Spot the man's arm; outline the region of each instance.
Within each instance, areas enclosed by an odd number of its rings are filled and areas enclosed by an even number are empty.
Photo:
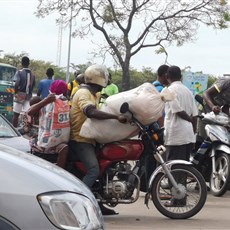
[[[40,111],[40,109],[47,105],[48,104],[54,102],[56,98],[55,99],[55,94],[49,94],[48,96],[41,101],[33,105],[29,108],[28,112],[27,112],[29,116],[35,116],[33,115]]]
[[[15,83],[14,87],[15,93],[15,95],[18,91],[19,81],[18,79]]]
[[[195,116],[190,116],[184,111],[179,112],[175,113],[181,118],[187,121],[192,123],[194,133],[198,132],[197,131],[197,117]]]
[[[18,91],[19,83],[20,82],[19,75],[19,71],[15,74],[15,78],[16,80],[14,85],[15,95]]]
[[[182,112],[178,112],[176,113],[180,118],[192,123],[192,117],[191,117],[184,111],[180,111]]]
[[[38,85],[37,96],[41,96],[42,87],[41,84],[41,80]]]
[[[69,84],[68,82],[67,96],[68,99],[70,99],[72,90],[73,88],[73,83],[72,80]]]
[[[115,119],[122,123],[126,123],[127,121],[127,117],[123,115],[116,115],[104,112],[97,109],[96,108],[94,105],[88,105],[85,109],[84,107],[84,111],[85,115],[89,118],[92,118],[100,120],[111,119]]]
[[[219,93],[216,88],[215,86],[211,86],[210,88],[206,90],[203,94],[203,97],[206,103],[211,110],[215,113],[219,113],[221,110],[222,109],[218,106],[214,105],[214,104],[212,99]]]
[[[37,96],[41,96],[41,92],[38,88],[37,95]]]

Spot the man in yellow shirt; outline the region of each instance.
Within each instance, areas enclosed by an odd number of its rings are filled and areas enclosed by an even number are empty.
[[[72,162],[78,160],[83,163],[87,170],[86,174],[83,178],[83,182],[91,189],[96,180],[99,174],[99,166],[95,150],[95,140],[87,138],[80,136],[80,131],[82,126],[84,122],[87,118],[92,118],[101,120],[108,119],[116,119],[122,123],[126,123],[128,121],[124,115],[119,115],[119,116],[98,110],[99,104],[100,94],[97,92],[101,92],[102,88],[107,86],[108,80],[108,71],[104,66],[100,65],[92,65],[86,69],[84,76],[85,78],[85,84],[81,85],[75,94],[72,101],[72,106],[70,112],[70,119],[71,127],[69,147],[70,147],[72,155],[70,157]],[[105,215],[111,214],[115,214],[114,211],[109,209],[110,212],[103,212],[106,209],[103,207],[102,212]]]
[[[80,85],[85,83],[84,78],[84,74],[79,74],[76,78],[77,81],[79,85],[73,88],[71,94],[71,95],[69,99],[69,104],[71,108],[72,105],[72,101],[74,96]]]
[[[77,80],[77,76],[81,73],[79,71],[75,71],[74,74],[75,79],[69,83],[68,84],[68,88],[67,95],[68,99],[72,98],[73,94],[75,93],[79,86],[79,84]],[[70,99],[69,104],[71,107],[72,102]]]

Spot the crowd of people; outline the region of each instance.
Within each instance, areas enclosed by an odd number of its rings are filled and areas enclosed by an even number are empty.
[[[38,87],[37,96],[32,97],[32,92],[35,85],[35,78],[29,67],[30,61],[28,57],[23,57],[21,63],[23,68],[16,73],[15,78],[15,98],[13,108],[14,113],[13,122],[14,127],[18,127],[18,119],[22,110],[27,111],[26,115],[27,119],[24,126],[23,133],[29,133],[31,146],[34,151],[44,153],[52,153],[57,154],[57,165],[65,169],[67,160],[73,161],[78,160],[82,162],[87,170],[87,172],[82,181],[91,189],[99,174],[99,166],[95,151],[96,144],[95,140],[83,137],[80,134],[81,127],[87,118],[92,118],[100,120],[111,119],[115,119],[122,123],[128,122],[127,118],[123,115],[115,115],[101,111],[100,108],[109,96],[119,93],[118,87],[112,81],[112,76],[104,66],[95,64],[88,67],[84,73],[74,72],[74,80],[68,84],[62,80],[53,80],[54,72],[53,68],[48,68],[46,72],[47,77],[39,82]],[[157,71],[157,80],[152,83],[160,93],[167,87],[171,92],[175,93],[176,97],[173,101],[165,102],[165,109],[161,117],[158,121],[160,126],[164,127],[165,133],[164,143],[167,149],[165,158],[168,160],[181,159],[188,161],[193,145],[196,141],[195,136],[197,129],[197,118],[198,113],[194,98],[190,91],[182,82],[182,76],[181,69],[177,66],[161,65]],[[56,101],[58,97],[64,103],[68,103],[70,124],[69,142],[64,142],[48,148],[39,145],[39,131],[42,127],[41,120],[42,115],[45,111],[46,106]],[[226,78],[224,79],[219,79],[208,90],[204,92],[203,96],[209,109],[219,114],[222,105],[230,103],[229,95],[230,79]],[[103,214],[115,214],[114,211],[101,206]],[[25,94],[25,98],[19,101],[20,92]]]

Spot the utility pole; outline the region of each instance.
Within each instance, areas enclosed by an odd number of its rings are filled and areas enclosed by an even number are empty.
[[[67,66],[66,81],[68,83],[70,78],[70,74],[69,70],[70,66],[70,58],[71,48],[71,44],[72,28],[72,15],[73,7],[73,3],[71,0],[71,9],[70,14],[69,29],[69,36],[68,51],[68,55]]]
[[[63,23],[63,16],[61,16],[60,23],[59,22],[58,37],[57,51],[56,64],[56,65],[60,67],[61,60],[62,44],[62,39]]]

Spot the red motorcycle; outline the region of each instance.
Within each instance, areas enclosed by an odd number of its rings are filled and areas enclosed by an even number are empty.
[[[139,126],[140,134],[138,139],[125,140],[101,145],[98,150],[98,159],[100,167],[100,174],[92,189],[93,193],[99,202],[111,207],[114,207],[119,204],[127,204],[134,203],[139,197],[140,191],[146,192],[145,199],[145,204],[148,206],[149,199],[153,202],[156,208],[164,215],[173,219],[184,219],[192,217],[201,210],[205,203],[207,195],[207,191],[205,182],[202,176],[193,166],[190,162],[179,160],[164,162],[161,154],[165,152],[165,147],[162,145],[163,141],[163,129],[160,129],[156,122],[147,127],[143,125],[137,120],[129,109],[128,103],[124,103],[121,107],[121,113],[129,113],[131,117],[131,124]],[[81,162],[74,162],[69,165],[67,170],[75,175],[79,178],[82,178],[86,172],[85,168]]]

